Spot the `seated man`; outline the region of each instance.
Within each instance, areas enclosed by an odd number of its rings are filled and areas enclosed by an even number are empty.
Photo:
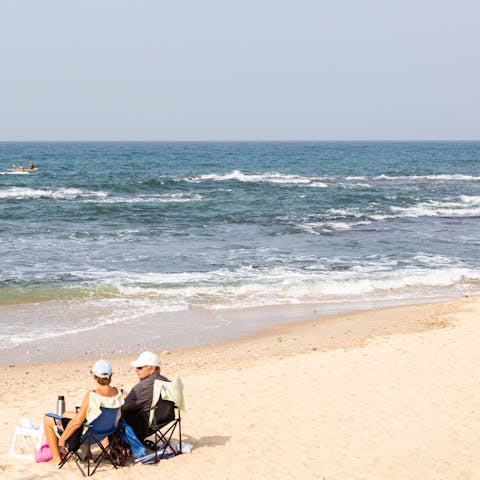
[[[145,351],[135,360],[131,364],[135,367],[136,373],[140,381],[135,385],[126,397],[124,405],[122,409],[124,418],[127,424],[132,427],[137,437],[142,441],[147,436],[148,424],[148,418],[147,413],[152,406],[154,384],[155,380],[170,381],[165,377],[160,374],[160,363],[158,357],[153,352]]]

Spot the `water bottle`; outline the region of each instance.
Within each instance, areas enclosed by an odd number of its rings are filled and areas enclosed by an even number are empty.
[[[57,415],[61,417],[65,411],[65,400],[63,394],[62,396],[58,396],[57,405]]]

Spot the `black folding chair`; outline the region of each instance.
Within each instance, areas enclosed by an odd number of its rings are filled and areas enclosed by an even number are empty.
[[[146,411],[147,433],[144,441],[144,445],[155,452],[155,463],[172,456],[177,455],[182,453],[181,418],[180,410],[172,401],[164,400],[160,398],[155,406]],[[177,449],[172,443],[172,437],[178,427],[178,434],[179,440]],[[153,436],[153,440],[149,439]]]

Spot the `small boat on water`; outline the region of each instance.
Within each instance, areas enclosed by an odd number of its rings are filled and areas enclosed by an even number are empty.
[[[13,163],[11,164],[11,168],[6,169],[6,173],[15,174],[31,173],[35,172],[39,170],[38,167],[34,166],[33,162],[29,160],[28,165],[28,167],[24,167],[23,164],[21,164],[17,165]]]
[[[31,169],[8,169],[4,172],[7,174],[28,174],[36,172],[39,170],[36,166],[35,168]]]

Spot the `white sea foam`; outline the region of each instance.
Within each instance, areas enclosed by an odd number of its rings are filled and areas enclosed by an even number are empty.
[[[296,228],[310,234],[314,235],[318,235],[327,234],[332,232],[332,229],[328,228],[325,223],[319,222],[308,222],[296,225]]]
[[[334,185],[339,182],[349,182],[340,184],[346,186],[371,187],[371,184],[366,182],[373,180],[388,181],[448,181],[480,181],[480,176],[456,174],[446,175],[415,175],[393,176],[384,174],[370,177],[366,176],[348,176],[344,177],[324,176],[307,176],[283,174],[276,172],[254,173],[245,173],[239,170],[235,170],[225,174],[207,174],[194,177],[185,178],[184,180],[193,182],[210,181],[229,181],[234,180],[242,182],[257,182],[282,183],[306,185],[315,184],[326,186]]]
[[[143,195],[133,196],[135,197],[117,196],[109,196],[108,198],[96,199],[87,199],[83,202],[107,203],[111,204],[120,203],[126,203],[130,204],[139,203],[182,203],[200,201],[205,197],[199,194],[191,194],[175,193],[173,194]]]
[[[464,195],[460,195],[459,199],[460,199],[461,202],[468,204],[480,204],[480,196],[474,196]]]
[[[33,189],[26,187],[12,187],[4,190],[0,190],[0,199],[46,199],[67,200],[96,197],[100,198],[107,197],[108,193],[101,191],[85,191],[74,188],[63,188],[54,190],[48,189]]]
[[[471,218],[480,217],[480,202],[473,198],[468,199],[462,198],[461,201],[441,201],[419,202],[418,204],[406,207],[393,205],[389,208],[389,212],[382,213],[362,212],[357,209],[329,209],[324,217],[318,220],[313,220],[308,217],[298,221],[290,222],[286,219],[287,222],[292,224],[296,228],[310,234],[317,235],[321,235],[331,233],[336,230],[346,230],[371,224],[373,222],[382,222],[397,219],[412,219],[424,217],[459,218]]]
[[[328,210],[327,209],[327,214],[331,215],[332,216],[346,216],[357,215],[357,212],[351,209],[342,209],[332,208]]]
[[[395,180],[418,181],[432,180],[435,181],[480,181],[480,176],[476,176],[459,174],[450,174],[428,175],[422,175],[400,176],[394,176],[386,175],[382,174],[373,178],[376,180]]]
[[[314,228],[317,235],[319,229],[329,225],[329,222],[336,221],[347,223],[350,227],[367,224],[372,221],[382,221],[394,219],[428,217],[476,217],[480,216],[480,196],[475,196],[461,195],[457,197],[440,200],[433,200],[422,202],[409,206],[391,205],[386,212],[378,213],[374,213],[370,211],[361,212],[358,208],[342,209],[330,209],[326,211],[327,216],[321,221],[313,222],[306,218],[303,222],[296,225],[299,228],[310,231]],[[360,218],[363,220],[355,221]]]
[[[416,254],[413,258],[414,261],[431,267],[446,266],[451,266],[455,264],[455,261],[451,258],[441,255]]]
[[[357,226],[359,226],[371,224],[371,221],[367,220],[363,220],[359,221],[330,221],[308,222],[295,224],[297,228],[311,234],[318,235],[327,234],[333,231],[349,230]]]
[[[327,224],[328,225],[335,229],[340,230],[347,230],[351,228],[353,224],[349,224],[345,222],[332,222]]]
[[[429,216],[436,217],[476,217],[480,216],[480,205],[476,204],[473,202],[465,204],[465,202],[441,201],[431,201],[427,202],[422,202],[416,205],[408,207],[392,206],[390,208],[397,218],[413,218]]]
[[[193,182],[211,181],[215,181],[219,182],[224,181],[232,181],[260,183],[260,182],[282,184],[298,184],[324,188],[329,186],[325,181],[330,177],[315,177],[283,174],[275,172],[269,172],[257,174],[255,173],[244,173],[239,170],[235,170],[225,174],[208,174],[195,177],[186,178],[185,180]]]
[[[309,215],[298,221],[294,221],[293,225],[297,228],[311,234],[317,235],[328,234],[335,230],[348,230],[358,226],[367,225],[372,223],[372,220],[368,216],[361,212],[357,208],[347,209],[327,209],[324,216],[317,220],[315,215]],[[284,221],[290,223],[288,218],[285,218]]]
[[[470,288],[471,284],[480,280],[480,271],[459,266],[450,258],[420,254],[413,259],[421,266],[397,269],[396,261],[373,257],[364,264],[342,269],[330,268],[326,262],[309,269],[296,269],[285,267],[259,268],[247,266],[232,270],[224,268],[208,272],[177,273],[90,272],[93,283],[100,289],[107,289],[110,293],[109,297],[94,295],[89,299],[70,304],[69,310],[75,311],[75,325],[58,321],[58,314],[63,307],[60,303],[53,317],[55,329],[48,320],[28,325],[18,324],[12,325],[12,331],[0,338],[0,349],[36,340],[80,333],[106,326],[126,322],[131,323],[146,317],[152,318],[167,312],[179,312],[197,309],[220,310],[265,306],[311,303],[342,303],[347,295],[351,301],[359,302],[385,295],[391,299],[415,296],[420,289],[426,292],[455,285],[461,288]],[[112,297],[112,287],[118,292]]]
[[[75,188],[63,188],[54,190],[48,189],[33,189],[26,187],[12,187],[4,190],[0,190],[0,199],[13,199],[17,200],[28,199],[44,199],[67,200],[79,200],[84,202],[107,203],[147,203],[156,202],[161,203],[202,201],[203,196],[199,194],[188,194],[180,193],[149,195],[140,195],[132,197],[122,196],[114,196],[102,191],[86,191]]]
[[[396,271],[381,269],[369,273],[356,271],[301,272],[278,268],[256,272],[244,270],[245,278],[238,272],[221,272],[217,272],[212,276],[224,276],[227,282],[220,283],[206,283],[161,288],[151,287],[146,290],[135,286],[119,286],[122,295],[134,301],[135,298],[148,298],[155,303],[160,304],[165,311],[176,311],[194,308],[207,308],[215,310],[266,305],[298,304],[330,301],[347,296],[371,294],[388,291],[391,295],[396,290],[400,296],[401,291],[407,288],[430,288],[450,286],[456,284],[479,280],[480,272],[458,267],[448,267],[440,269],[413,268]]]
[[[324,188],[332,186],[338,186],[346,188],[372,188],[372,185],[368,182],[372,180],[385,182],[390,181],[401,181],[414,182],[437,181],[445,182],[452,181],[480,181],[480,176],[457,174],[421,175],[399,175],[397,176],[384,174],[370,177],[366,176],[348,176],[344,177],[322,176],[306,176],[280,173],[276,172],[252,173],[246,173],[239,170],[234,170],[228,173],[222,174],[215,173],[185,178],[181,180],[193,182],[214,181],[218,182],[229,181],[284,184]]]
[[[261,268],[243,267],[233,270],[224,268],[208,272],[158,273],[104,272],[91,272],[92,277],[97,279],[104,277],[102,283],[114,284],[121,298],[162,299],[163,307],[175,310],[195,306],[214,307],[225,303],[225,299],[234,300],[234,305],[251,306],[253,297],[260,302],[253,305],[273,303],[319,301],[324,295],[344,295],[350,293],[364,293],[379,290],[392,290],[418,286],[446,286],[461,282],[480,281],[480,271],[458,266],[453,259],[442,256],[432,256],[420,254],[413,259],[422,266],[396,269],[396,261],[373,260],[362,265],[339,270],[320,264],[316,270],[295,269],[284,267]]]
[[[367,183],[355,183],[351,184],[342,185],[348,188],[371,188],[371,185]]]

